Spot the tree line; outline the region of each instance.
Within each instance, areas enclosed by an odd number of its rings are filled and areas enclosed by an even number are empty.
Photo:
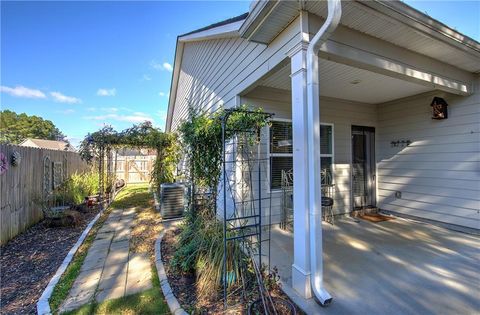
[[[28,138],[32,138],[48,140],[52,140],[65,141],[65,135],[54,125],[52,121],[43,119],[44,118],[34,115],[30,116],[24,113],[18,114],[16,112],[8,110],[0,111],[0,143],[5,143],[18,144]]]

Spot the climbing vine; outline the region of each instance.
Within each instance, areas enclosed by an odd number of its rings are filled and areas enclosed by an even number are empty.
[[[222,127],[222,119],[228,110],[220,110],[212,115],[205,113],[198,114],[191,109],[189,119],[181,124],[179,130],[187,155],[190,174],[196,187],[206,188],[211,192],[213,201],[215,200],[222,167],[222,154],[223,150]],[[231,112],[226,128],[225,139],[227,141],[233,137],[238,130],[256,130],[268,124],[268,117],[261,108],[251,108],[247,105],[243,105],[235,111]],[[256,135],[252,134],[250,141],[256,141]]]

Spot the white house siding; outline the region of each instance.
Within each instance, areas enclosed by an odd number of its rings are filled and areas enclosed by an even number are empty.
[[[287,52],[293,48],[300,40],[299,23],[292,23],[269,45],[257,44],[241,38],[227,38],[188,42],[184,43],[184,47],[176,95],[170,96],[175,98],[171,130],[176,130],[182,120],[187,119],[189,105],[199,110],[212,112],[223,106],[228,107],[234,106],[236,102],[235,97],[250,86],[287,57]]]
[[[377,106],[372,104],[359,103],[337,99],[322,97],[320,102],[321,116],[322,123],[330,123],[334,125],[334,166],[335,202],[333,210],[335,214],[343,214],[348,213],[352,210],[351,201],[351,176],[350,172],[351,154],[351,126],[354,125],[377,127]],[[241,98],[242,104],[246,104],[258,107],[262,107],[266,112],[271,112],[275,113],[274,118],[291,119],[291,107],[290,92],[286,91],[269,88],[259,88],[246,96]],[[262,194],[268,198],[272,192],[272,219],[274,223],[278,223],[281,218],[282,193],[279,191],[274,191],[270,192],[268,178],[269,174],[266,172],[264,187]],[[266,157],[268,153],[268,130],[264,130],[262,138],[262,156]],[[270,205],[268,201],[263,203],[263,213],[268,216]],[[265,169],[268,173],[269,165],[265,165]]]
[[[432,93],[378,105],[378,140],[377,145],[379,149],[378,162],[378,199],[380,208],[399,213],[462,226],[479,229],[480,224],[480,102],[479,85],[477,80],[475,95],[464,97],[447,94],[442,95],[448,104],[448,119],[439,121],[430,119],[432,111],[430,105],[434,94]],[[409,140],[413,143],[403,148],[391,146],[390,141]],[[401,198],[395,198],[395,191],[401,192]]]

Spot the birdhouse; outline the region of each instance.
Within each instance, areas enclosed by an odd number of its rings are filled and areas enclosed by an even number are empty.
[[[438,120],[447,119],[448,117],[448,112],[447,107],[448,105],[446,101],[442,98],[438,97],[434,97],[432,103],[431,102],[432,112],[432,119]]]

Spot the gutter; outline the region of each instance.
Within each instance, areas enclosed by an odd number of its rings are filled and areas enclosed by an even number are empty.
[[[332,301],[332,297],[325,289],[323,283],[323,256],[322,233],[322,207],[321,184],[320,131],[320,118],[319,77],[319,62],[318,53],[322,44],[328,39],[335,30],[339,23],[341,15],[341,0],[328,0],[328,15],[325,22],[317,33],[310,42],[307,51],[307,113],[308,119],[307,123],[309,132],[308,136],[308,164],[310,172],[314,176],[309,176],[309,225],[310,243],[310,249],[311,287],[315,297],[322,306],[328,306]]]

